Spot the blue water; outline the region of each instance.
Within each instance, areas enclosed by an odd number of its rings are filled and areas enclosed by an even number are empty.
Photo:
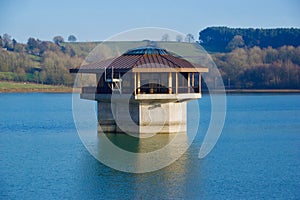
[[[105,166],[92,157],[85,148],[77,135],[72,115],[72,94],[41,94],[0,94],[0,199],[263,199],[300,199],[300,95],[290,94],[263,94],[231,95],[227,96],[228,110],[224,129],[218,143],[210,154],[205,159],[197,159],[203,136],[209,123],[210,111],[210,98],[206,95],[200,100],[201,114],[200,130],[189,150],[178,160],[171,165],[158,171],[144,174],[133,174],[120,172]]]

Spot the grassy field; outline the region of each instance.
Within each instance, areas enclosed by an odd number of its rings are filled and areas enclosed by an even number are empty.
[[[75,52],[76,55],[82,56],[87,58],[87,61],[93,62],[94,57],[98,57],[94,59],[96,60],[103,56],[110,56],[115,57],[125,52],[130,49],[150,45],[150,41],[144,40],[146,41],[116,41],[94,42],[84,42],[68,43],[64,43],[63,45],[71,47]],[[206,55],[204,49],[194,43],[190,43],[182,42],[181,43],[170,41],[156,41],[152,43],[154,43],[157,47],[166,49],[167,50],[193,62],[200,62],[197,60],[192,60]],[[102,55],[104,51],[108,55]]]
[[[72,88],[63,86],[57,86],[41,84],[29,83],[20,82],[16,82],[0,81],[0,92],[72,92]]]

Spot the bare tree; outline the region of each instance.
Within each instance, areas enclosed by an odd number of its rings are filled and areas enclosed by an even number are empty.
[[[226,49],[231,51],[237,48],[241,48],[245,46],[245,43],[242,36],[240,35],[235,35],[233,38],[228,44],[226,48]]]
[[[163,35],[161,41],[169,41],[169,37],[170,39],[169,34],[168,35],[167,33]]]
[[[194,36],[190,33],[188,33],[185,38],[185,41],[189,43],[195,42],[194,41]]]
[[[178,42],[182,42],[183,40],[183,36],[181,35],[177,35],[176,38],[177,43]]]
[[[3,35],[2,41],[3,43],[3,47],[8,49],[12,48],[12,40],[10,35],[6,33]]]

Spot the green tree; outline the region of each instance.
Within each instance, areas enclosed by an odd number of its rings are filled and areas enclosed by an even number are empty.
[[[14,39],[12,39],[12,46],[13,50],[14,50],[17,43],[18,42]]]
[[[38,48],[38,41],[34,38],[32,38],[30,37],[27,42],[27,44],[26,49],[28,53],[32,54],[34,51],[34,50]]]
[[[0,48],[4,47],[3,46],[3,40],[0,34]]]
[[[56,36],[53,38],[53,42],[58,45],[60,46],[60,44],[64,42],[64,38],[61,36]]]
[[[68,41],[71,42],[76,42],[77,38],[73,35],[69,35],[71,36],[68,36]]]
[[[234,36],[241,35],[245,43],[245,47],[250,48],[257,46],[261,48],[265,48],[269,47],[277,48],[285,45],[289,46],[290,45],[296,47],[300,45],[300,28],[288,28],[266,29],[258,29],[250,28],[246,29],[242,28],[215,27],[209,27],[199,32],[199,40],[203,46],[211,51],[224,52],[228,51],[227,47],[234,37]]]
[[[38,50],[39,48],[40,54],[42,54],[48,50],[48,42],[43,41],[39,41],[38,39],[38,48],[37,46]]]

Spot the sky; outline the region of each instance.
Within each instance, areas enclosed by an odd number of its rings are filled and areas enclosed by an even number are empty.
[[[239,0],[149,0],[86,0],[82,1],[60,0],[0,0],[0,35],[7,33],[19,42],[26,43],[29,37],[33,37],[42,40],[52,40],[54,36],[60,35],[67,40],[67,37],[72,34],[76,36],[79,41],[102,41],[114,35],[124,31],[136,28],[151,27],[160,27],[175,30],[185,34],[192,33],[197,40],[199,31],[211,26],[221,26],[249,28],[270,28],[289,27],[300,28],[300,0],[249,0],[245,1]]]

